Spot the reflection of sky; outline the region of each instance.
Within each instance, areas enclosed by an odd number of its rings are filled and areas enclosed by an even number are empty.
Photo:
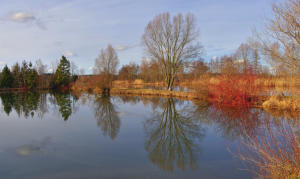
[[[124,64],[130,61],[140,62],[143,56],[143,49],[140,45],[141,39],[145,26],[156,14],[169,11],[171,14],[191,12],[195,14],[197,19],[197,23],[201,30],[201,36],[200,40],[205,47],[207,59],[217,55],[222,55],[228,53],[237,48],[240,43],[245,41],[251,33],[251,29],[255,26],[260,29],[264,17],[270,15],[270,3],[281,0],[197,0],[109,0],[53,0],[49,1],[39,0],[1,0],[0,7],[0,64],[8,63],[9,64],[26,59],[29,60],[36,60],[40,58],[51,67],[50,64],[58,59],[62,53],[67,56],[88,72],[98,54],[100,49],[111,43],[118,51],[121,63]]]
[[[35,141],[29,144],[22,145],[17,147],[14,149],[15,153],[21,156],[30,156],[30,155],[39,153],[44,152],[42,153],[47,152],[47,146],[51,143],[51,139],[50,137],[46,137],[40,141]]]
[[[78,177],[111,177],[116,178],[120,177],[141,178],[148,175],[152,178],[198,178],[202,175],[204,178],[213,177],[243,178],[247,176],[246,172],[239,171],[231,155],[225,147],[226,141],[223,137],[216,133],[214,125],[201,124],[206,128],[203,140],[195,139],[195,144],[200,146],[199,151],[194,151],[198,164],[198,169],[192,173],[188,168],[183,172],[177,169],[172,173],[163,171],[157,166],[150,161],[149,154],[145,149],[145,128],[147,128],[145,121],[153,118],[152,103],[148,101],[148,105],[144,106],[142,102],[123,102],[117,98],[112,98],[111,101],[113,103],[121,121],[121,126],[118,134],[113,141],[107,136],[103,136],[102,129],[97,126],[97,121],[94,115],[93,96],[84,106],[77,102],[78,108],[77,112],[72,114],[72,118],[67,121],[54,117],[52,110],[41,119],[36,117],[26,119],[22,116],[18,119],[14,113],[9,116],[1,115],[6,118],[0,118],[0,150],[4,152],[0,152],[0,176],[9,176],[12,178],[18,178],[25,176],[39,178],[43,177],[47,178]],[[183,102],[175,107],[179,110],[194,105],[190,102]],[[200,123],[204,120],[206,121],[209,119],[199,118]],[[13,152],[19,155],[9,155]],[[49,103],[49,108],[54,107]],[[157,111],[163,111],[158,108]]]

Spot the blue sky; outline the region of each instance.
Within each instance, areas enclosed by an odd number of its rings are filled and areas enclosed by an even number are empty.
[[[197,25],[200,29],[201,34],[199,40],[205,48],[205,59],[230,53],[234,50],[251,35],[251,30],[255,27],[260,30],[264,22],[264,19],[270,16],[270,10],[272,2],[277,2],[280,0],[47,0],[0,0],[0,66],[6,64],[11,65],[17,61],[28,60],[34,61],[40,59],[50,67],[64,54],[81,68],[85,69],[86,73],[91,73],[90,67],[94,66],[94,60],[98,56],[100,49],[111,43],[117,50],[120,61],[120,65],[131,62],[135,62],[139,63],[145,54],[141,45],[141,37],[147,24],[155,15],[165,12],[169,12],[172,14],[193,12],[197,19]]]

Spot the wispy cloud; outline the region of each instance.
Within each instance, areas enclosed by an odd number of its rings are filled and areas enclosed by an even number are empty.
[[[30,23],[35,25],[41,29],[46,30],[46,26],[45,25],[41,20],[31,13],[30,13],[19,11],[20,12],[15,12],[10,14],[8,18],[8,20],[9,20],[13,22],[20,23]]]
[[[136,47],[139,46],[135,44],[133,45],[119,45],[114,47],[116,51],[125,51]]]

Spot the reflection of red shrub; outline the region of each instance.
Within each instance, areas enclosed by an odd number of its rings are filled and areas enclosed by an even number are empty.
[[[257,78],[257,76],[249,74],[244,74],[246,75],[226,76],[220,77],[219,82],[215,84],[210,84],[209,87],[209,98],[210,102],[221,105],[226,106],[237,106],[250,107],[254,102],[254,101],[253,97],[256,95],[259,88],[255,85],[255,81]]]

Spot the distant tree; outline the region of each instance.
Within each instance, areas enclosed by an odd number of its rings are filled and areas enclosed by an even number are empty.
[[[37,72],[39,77],[38,82],[39,80],[39,88],[45,88],[49,87],[49,81],[46,74],[47,72],[47,66],[45,63],[44,65],[41,59],[40,59],[36,61],[35,68]]]
[[[123,65],[121,69],[119,70],[118,79],[123,80],[129,80],[131,81],[137,79],[139,70],[139,66],[138,65],[134,63],[129,63],[131,64]]]
[[[233,75],[239,73],[240,66],[242,63],[242,71],[241,71],[242,73],[244,68],[243,64],[244,65],[243,61],[235,60],[237,59],[232,56],[224,56],[220,58],[220,71],[222,74],[229,75]]]
[[[7,66],[6,64],[2,71],[0,79],[0,87],[3,88],[11,88],[13,84],[14,80],[13,76],[10,71],[10,70]]]
[[[78,67],[73,60],[72,62],[71,60],[70,65],[70,70],[72,78],[72,81],[76,81],[78,78],[79,71]]]
[[[208,67],[207,66],[203,61],[204,60],[200,58],[200,59],[197,60],[192,62],[190,68],[191,66],[191,72],[195,79],[196,78],[197,78],[204,74],[208,71]]]
[[[42,75],[46,73],[47,71],[47,66],[45,63],[44,65],[41,59],[40,59],[36,61],[36,63],[35,67],[39,75]]]
[[[70,82],[71,76],[70,67],[70,63],[65,56],[62,56],[62,57],[58,66],[57,67],[56,72],[54,74],[52,84],[53,87],[56,87],[68,85]]]
[[[33,68],[32,64],[30,61],[29,66],[24,73],[24,78],[25,86],[29,89],[31,90],[36,88],[38,86],[39,78],[38,73],[35,68]]]
[[[113,78],[115,74],[117,69],[117,65],[119,64],[119,60],[116,52],[112,46],[112,45],[109,44],[106,49],[102,49],[99,56],[95,61],[94,74],[98,75],[98,86],[103,89],[110,89],[112,85]]]
[[[22,86],[22,81],[21,68],[19,64],[20,63],[15,63],[12,67],[12,74],[14,78],[14,80],[13,87],[16,88],[21,88]]]
[[[188,60],[199,57],[201,53],[203,48],[197,41],[199,31],[196,27],[194,15],[188,13],[185,17],[181,14],[176,15],[172,19],[169,13],[158,14],[152,21],[150,21],[145,30],[143,37],[143,43],[148,53],[153,59],[157,60],[162,69],[167,86],[168,90],[172,90],[173,84],[175,79],[178,72],[181,68]]]
[[[162,68],[156,60],[152,59],[151,60],[143,59],[140,66],[139,71],[139,78],[143,79],[145,81],[149,82],[153,82],[162,81],[164,78],[162,71]]]

